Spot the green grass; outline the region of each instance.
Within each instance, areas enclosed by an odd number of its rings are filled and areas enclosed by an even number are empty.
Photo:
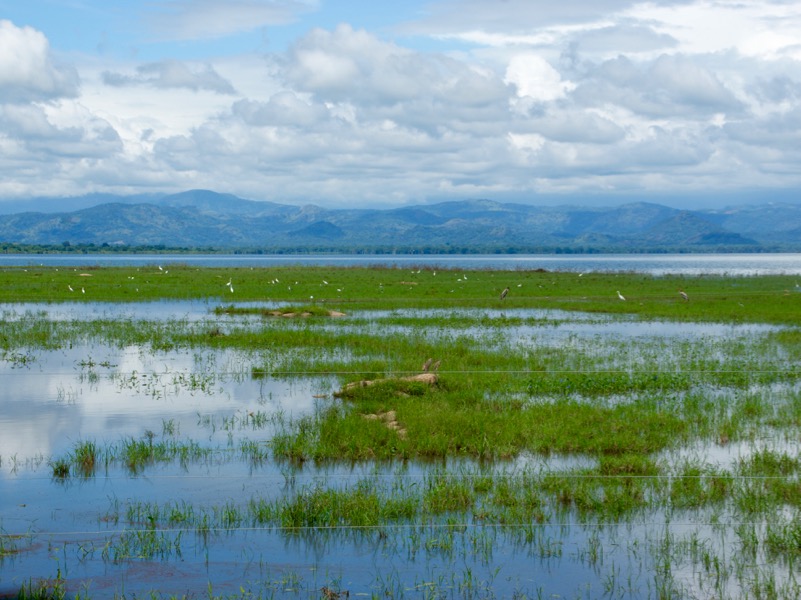
[[[392,552],[453,554],[465,524],[498,527],[541,559],[560,558],[564,549],[560,540],[543,534],[543,525],[602,528],[610,524],[646,524],[653,596],[683,596],[672,570],[695,574],[701,595],[726,598],[726,584],[751,597],[793,597],[793,586],[783,588],[757,566],[776,559],[793,569],[801,552],[801,462],[794,445],[801,420],[801,298],[791,277],[651,277],[634,274],[584,274],[529,272],[444,271],[373,268],[196,269],[167,264],[164,269],[87,269],[88,278],[75,271],[6,269],[0,273],[5,301],[135,301],[163,298],[218,298],[223,306],[203,321],[95,320],[57,323],[38,313],[0,322],[0,347],[6,360],[24,366],[37,359],[31,349],[63,349],[73,344],[137,346],[148,352],[232,351],[243,377],[318,380],[323,393],[311,413],[292,418],[258,411],[209,421],[208,428],[229,433],[228,447],[208,447],[182,437],[180,423],[164,419],[160,437],[151,432],[104,445],[79,440],[68,454],[49,461],[54,479],[92,476],[103,466],[137,474],[160,463],[215,459],[248,461],[254,470],[276,461],[282,472],[301,473],[310,466],[375,465],[376,474],[351,483],[333,479],[296,486],[291,475],[282,489],[204,506],[189,499],[158,504],[131,499],[121,520],[131,529],[108,544],[104,559],[115,564],[132,560],[170,561],[181,557],[180,530],[213,544],[212,532],[271,526],[293,537],[313,531],[347,532],[362,541],[394,535]],[[191,373],[117,373],[88,356],[79,365],[90,383],[109,376],[121,390],[156,394],[167,387],[212,395],[224,378],[212,368]],[[532,314],[538,308],[581,312],[582,323],[662,320],[683,324],[690,334],[669,337],[571,336],[572,312]],[[672,458],[688,448],[741,443],[747,456],[725,467],[699,458]],[[707,337],[691,335],[694,322],[774,324],[783,326]],[[576,459],[582,466],[559,469],[514,467],[528,457]],[[601,567],[605,556],[598,537],[590,536],[577,555]],[[434,384],[403,379],[419,372],[426,358],[442,360]],[[311,312],[309,319],[264,318],[274,309]],[[608,596],[625,595],[625,584],[610,576]],[[493,551],[484,533],[477,534],[473,547]],[[684,536],[669,527],[674,519],[692,531]],[[331,308],[347,313],[343,319],[322,318]],[[622,545],[619,552],[640,553],[643,547]],[[350,383],[376,380],[375,384],[343,389]],[[415,465],[413,472],[393,471],[396,465]],[[508,285],[512,292],[501,302],[497,294]],[[676,290],[687,290],[691,301],[683,301]]]
[[[80,269],[45,267],[8,267],[0,271],[0,302],[143,301],[162,299],[212,298],[227,302],[272,302],[350,310],[400,308],[466,307],[503,309],[544,308],[631,315],[687,321],[798,323],[801,309],[794,276],[733,277],[727,276],[652,276],[630,273],[590,273],[578,278],[577,274],[540,271],[475,271],[422,269],[420,273],[402,268],[293,267],[247,268],[195,268],[180,264],[170,264],[162,271],[155,267],[87,267]],[[512,290],[505,300],[499,300],[500,291],[508,285]],[[687,303],[677,293],[680,288],[690,295]],[[627,300],[621,303],[615,291],[622,290]],[[232,294],[226,285],[230,278],[235,290]]]

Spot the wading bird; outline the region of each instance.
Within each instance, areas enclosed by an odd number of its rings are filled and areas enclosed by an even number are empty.
[[[626,300],[624,296],[622,295],[620,291],[617,291],[617,294],[620,300],[624,301]]]
[[[689,301],[689,297],[688,296],[683,290],[679,290],[678,292],[681,297],[686,301]]]
[[[509,291],[509,287],[505,287],[503,291],[502,291],[500,295],[500,299],[503,300],[507,295]]]

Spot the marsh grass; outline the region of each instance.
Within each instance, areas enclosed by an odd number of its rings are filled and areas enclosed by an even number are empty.
[[[99,451],[94,441],[83,441],[75,445],[71,459],[79,475],[83,477],[89,477],[95,474],[99,457]]]
[[[6,301],[62,301],[203,298],[231,302],[225,281],[234,280],[236,299],[255,306],[230,306],[203,323],[111,319],[54,323],[41,314],[0,322],[0,346],[6,361],[25,367],[31,350],[98,342],[143,348],[148,352],[234,349],[246,357],[243,377],[314,378],[332,383],[312,412],[293,417],[256,411],[208,422],[208,429],[249,433],[226,449],[230,455],[258,466],[276,460],[285,473],[301,473],[312,465],[374,464],[382,474],[395,465],[415,465],[419,476],[401,471],[393,478],[369,476],[355,482],[317,481],[305,486],[292,482],[269,494],[227,499],[204,507],[188,499],[157,504],[131,500],[124,518],[127,528],[107,544],[104,561],[169,561],[182,556],[179,531],[194,531],[200,546],[214,543],[213,532],[266,526],[313,544],[323,535],[347,535],[360,542],[378,537],[386,550],[460,561],[466,544],[485,557],[492,554],[494,532],[501,530],[541,561],[558,560],[564,552],[563,538],[546,532],[579,523],[587,530],[636,524],[656,533],[645,560],[634,542],[621,552],[636,556],[641,569],[653,571],[648,590],[655,597],[689,597],[678,578],[685,568],[708,596],[791,597],[798,588],[758,566],[771,557],[798,564],[801,462],[794,452],[756,444],[761,440],[796,440],[801,418],[799,296],[783,294],[795,278],[650,277],[633,274],[577,274],[534,272],[470,272],[467,280],[454,271],[410,273],[402,269],[194,269],[171,265],[167,274],[141,269],[92,269],[84,298],[68,294],[77,274],[40,268],[35,276],[13,269],[0,273]],[[134,475],[157,463],[203,461],[219,450],[180,437],[180,422],[164,419],[160,438],[150,431],[104,447],[82,440],[64,457],[49,460],[55,480],[95,475],[100,465],[119,465]],[[570,329],[570,315],[546,319],[525,316],[532,307],[598,314],[599,322],[665,319],[674,322],[771,323],[788,327],[719,336],[626,338],[543,335],[542,328]],[[112,377],[121,390],[158,394],[169,388],[214,395],[221,379],[214,366],[194,373],[118,373],[88,358],[79,365],[85,377]],[[755,446],[729,468],[697,459],[670,460],[659,458],[692,445],[735,443],[749,441]],[[637,597],[639,590],[609,565],[619,556],[599,541],[599,533],[578,551],[584,560],[607,569],[607,595]],[[722,541],[681,539],[670,526],[673,515],[717,523]],[[589,466],[550,471],[514,468],[524,454],[544,459],[555,454],[586,459]],[[288,305],[317,315],[336,309],[348,313],[348,319],[253,319],[248,316]],[[441,360],[435,385],[403,381],[430,357]],[[466,593],[485,588],[466,574],[463,582],[448,584]],[[347,382],[385,380],[339,394]],[[514,291],[501,303],[496,296],[507,284]],[[677,297],[679,287],[690,292],[690,303]],[[726,525],[730,519],[750,524],[735,529]],[[629,301],[618,301],[615,289],[623,290]]]
[[[154,267],[86,267],[81,271],[48,267],[10,267],[0,271],[0,286],[4,302],[29,302],[146,301],[167,298],[183,299],[198,298],[305,305],[313,295],[315,306],[352,307],[360,309],[450,307],[513,309],[526,307],[557,308],[562,310],[636,315],[686,321],[797,323],[801,312],[796,294],[786,292],[795,288],[796,278],[789,276],[742,277],[716,276],[650,276],[633,273],[590,273],[580,278],[575,274],[542,271],[491,271],[471,270],[466,280],[462,269],[427,269],[412,273],[404,268],[382,267],[337,267],[289,266],[258,269],[240,268],[196,268],[174,263],[162,272]],[[509,285],[513,291],[503,302],[498,300],[500,290]],[[685,303],[677,294],[678,289],[685,289],[692,299]],[[86,288],[84,294],[69,292],[69,285]],[[621,303],[615,293],[622,289],[628,300]],[[230,279],[234,284],[236,292],[232,295],[225,284]]]

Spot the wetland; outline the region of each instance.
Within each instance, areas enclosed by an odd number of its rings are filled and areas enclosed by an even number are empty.
[[[386,598],[797,598],[801,545],[801,277],[794,275],[655,275],[633,272],[573,272],[439,268],[428,265],[215,267],[175,263],[129,266],[24,266],[0,268],[0,597],[71,598],[324,598],[349,597]]]

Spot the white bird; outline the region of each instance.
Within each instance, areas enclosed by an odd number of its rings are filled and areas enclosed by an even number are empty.
[[[620,291],[617,291],[617,294],[620,300],[624,301],[626,300],[624,296],[622,295]]]
[[[81,292],[85,294],[85,290],[83,286],[81,289]]]
[[[679,290],[678,292],[681,297],[686,301],[689,301],[689,297],[688,296],[683,290]]]
[[[328,282],[325,280],[323,280],[323,284],[328,285]]]
[[[68,284],[68,288],[70,292],[73,292],[74,291],[71,285]]]

